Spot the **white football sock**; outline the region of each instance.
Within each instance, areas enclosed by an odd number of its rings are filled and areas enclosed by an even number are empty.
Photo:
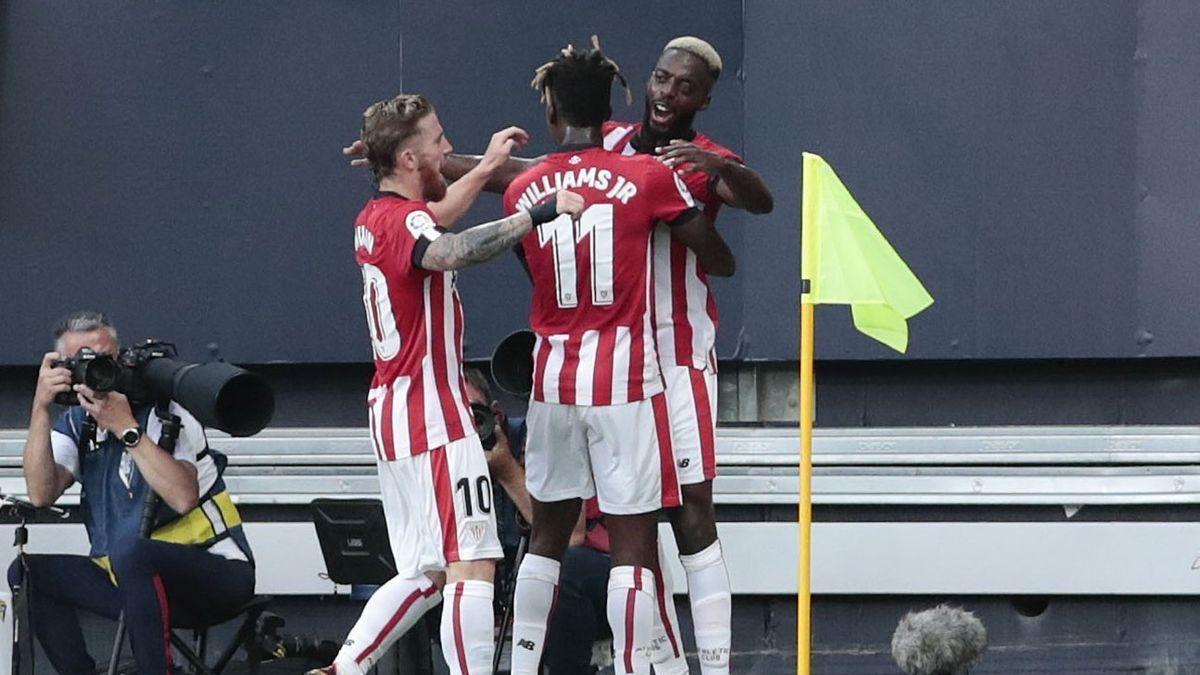
[[[370,669],[396,640],[408,630],[422,616],[442,600],[435,583],[423,575],[416,578],[406,579],[394,577],[376,590],[365,605],[359,618],[348,635],[335,660],[338,675],[360,675]]]
[[[537,675],[545,644],[545,639],[550,618],[557,596],[561,563],[553,559],[526,553],[518,571],[516,587],[514,593],[513,624],[513,642],[511,652],[511,675]]]
[[[607,600],[607,614],[613,636],[614,656],[614,671],[619,675],[650,675],[649,653],[653,627],[654,615],[657,611],[654,589],[654,575],[650,569],[638,566],[618,566],[610,571]]]
[[[731,594],[728,576],[719,540],[703,550],[691,555],[681,555],[680,560],[686,573],[698,655],[703,675],[725,675],[730,672],[731,624]]]
[[[443,653],[451,675],[489,675],[492,669],[494,621],[493,600],[494,588],[492,583],[478,580],[465,580],[446,585],[443,592],[444,602],[441,620],[440,633]]]
[[[689,671],[685,653],[682,645],[678,619],[672,591],[672,579],[668,567],[662,563],[664,558],[660,544],[659,555],[660,567],[655,576],[656,585],[655,590],[656,603],[650,655],[654,673],[661,675],[686,675]]]

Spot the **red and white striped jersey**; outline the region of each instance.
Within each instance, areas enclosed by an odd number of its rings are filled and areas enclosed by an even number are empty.
[[[655,346],[650,295],[650,238],[657,223],[672,223],[695,206],[685,184],[668,168],[647,155],[625,157],[592,145],[556,152],[515,179],[504,193],[505,212],[509,214],[530,208],[564,188],[581,194],[587,207],[576,224],[566,215],[539,226],[522,240],[521,249],[534,284],[531,325],[537,337],[532,397],[537,401],[581,405],[614,405],[647,399],[663,389]]]
[[[452,272],[425,271],[418,264],[428,244],[443,234],[425,203],[393,193],[379,192],[357,216],[354,235],[355,257],[363,275],[363,298],[376,369],[368,397],[373,444],[380,459],[389,460],[419,454],[476,433],[462,376],[463,315]]]
[[[654,300],[659,356],[662,364],[716,369],[715,341],[718,319],[716,303],[708,286],[706,273],[700,266],[694,253],[671,236],[667,228],[659,227],[654,234],[653,249]],[[705,215],[714,222],[723,200],[711,189],[711,177],[703,171],[690,171],[681,176],[694,198],[702,205]],[[619,123],[609,121],[603,127],[605,149],[633,156],[636,152],[631,142],[641,127],[641,123]],[[741,157],[698,132],[691,142],[702,148],[739,162]]]

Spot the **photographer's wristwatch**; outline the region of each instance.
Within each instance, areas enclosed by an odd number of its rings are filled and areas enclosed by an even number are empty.
[[[121,432],[120,437],[123,444],[128,448],[132,448],[138,445],[142,437],[142,431],[137,427],[132,427]]]

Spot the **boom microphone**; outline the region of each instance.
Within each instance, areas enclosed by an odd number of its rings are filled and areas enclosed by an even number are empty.
[[[898,666],[909,675],[962,675],[968,672],[968,668],[979,659],[987,646],[986,631],[981,621],[970,612],[943,604],[920,612],[910,612],[902,618],[892,638],[892,655]]]

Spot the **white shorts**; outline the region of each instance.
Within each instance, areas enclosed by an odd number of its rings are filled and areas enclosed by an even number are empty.
[[[646,400],[611,406],[582,406],[531,401],[527,412],[526,467],[527,488],[533,497],[543,502],[596,496],[602,512],[615,515],[632,515],[650,513],[666,506],[679,506],[680,496],[671,447],[670,428],[665,397],[660,393]]]
[[[715,454],[717,386],[717,374],[710,369],[700,370],[691,367],[670,365],[661,367],[666,386],[665,393],[669,407],[669,415],[672,427],[672,443],[679,481],[684,486],[713,480],[716,474]]]
[[[425,572],[444,570],[447,564],[462,561],[497,559],[502,557],[492,505],[492,489],[485,456],[477,435],[473,435],[417,455],[402,457],[393,461],[377,460],[382,499],[391,546],[398,574],[409,579]]]

